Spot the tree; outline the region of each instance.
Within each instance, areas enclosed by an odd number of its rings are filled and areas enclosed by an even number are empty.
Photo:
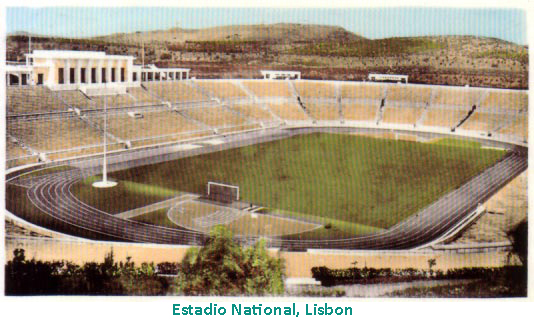
[[[233,241],[232,234],[224,226],[217,226],[212,231],[209,238],[204,247],[189,249],[180,266],[176,280],[177,292],[187,295],[251,295],[282,294],[284,290],[283,275],[283,260],[269,256],[264,242],[260,241],[253,246],[245,249]]]
[[[432,258],[433,259],[429,259],[428,262],[430,272],[432,273],[432,269],[436,264],[436,259]]]
[[[512,245],[512,253],[516,254],[523,265],[527,268],[528,252],[528,224],[526,220],[521,221],[516,227],[507,234],[510,241]]]

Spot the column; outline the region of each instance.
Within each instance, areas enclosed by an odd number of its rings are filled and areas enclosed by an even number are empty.
[[[132,64],[132,60],[129,59],[125,68],[126,77],[126,81],[129,83],[133,82],[133,74],[132,76],[133,71]],[[139,78],[142,75],[138,75]]]
[[[86,70],[85,80],[85,84],[89,84],[91,83],[92,73],[93,60],[91,59],[87,59]]]
[[[46,63],[48,67],[48,72],[44,75],[46,76],[44,80],[44,85],[50,86],[55,85],[56,81],[57,66],[53,63],[51,59],[47,59]]]
[[[76,60],[75,75],[75,82],[76,84],[80,84],[81,82],[81,60],[79,59]]]
[[[96,66],[96,82],[97,84],[101,84],[102,82],[102,73],[103,61],[100,59],[99,59]]]
[[[179,80],[182,80],[182,72],[181,71],[177,72],[179,73]]]
[[[64,69],[64,84],[70,84],[70,60],[68,59],[65,60]]]
[[[120,83],[121,81],[121,77],[120,73],[122,66],[122,61],[118,60],[115,63],[115,81],[116,83]]]
[[[112,82],[111,81],[112,65],[110,61],[108,60],[106,63],[106,82],[108,83]]]

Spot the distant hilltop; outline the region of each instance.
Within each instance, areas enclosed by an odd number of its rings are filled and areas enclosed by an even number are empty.
[[[142,40],[146,42],[162,42],[211,41],[262,41],[287,43],[313,41],[334,41],[338,40],[347,41],[354,41],[364,38],[340,27],[335,26],[308,24],[301,24],[280,23],[276,24],[242,25],[235,25],[215,27],[199,29],[189,29],[175,28],[167,30],[162,30],[133,33],[121,33],[100,37],[93,37],[97,39],[112,41],[140,42]]]

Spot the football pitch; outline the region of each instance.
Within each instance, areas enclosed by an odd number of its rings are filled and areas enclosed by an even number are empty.
[[[163,200],[181,192],[205,194],[207,181],[223,182],[240,186],[241,200],[265,207],[271,212],[333,225],[337,227],[345,226],[345,231],[357,227],[363,234],[390,227],[431,203],[446,193],[460,186],[502,157],[506,151],[491,149],[482,149],[480,144],[468,141],[445,139],[430,143],[383,139],[344,134],[316,133],[296,136],[286,139],[133,168],[112,173],[111,177],[119,182],[117,188],[102,190],[92,189],[90,183],[97,178],[89,178],[75,185],[73,191],[82,201],[113,214]]]

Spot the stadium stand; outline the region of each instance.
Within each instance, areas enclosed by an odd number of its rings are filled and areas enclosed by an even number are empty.
[[[247,117],[260,121],[276,121],[276,120],[271,113],[257,105],[253,104],[232,104],[227,106],[228,108]]]
[[[7,105],[7,114],[29,114],[55,112],[64,112],[68,110],[68,108],[61,100],[56,97],[55,93],[43,86],[24,86],[18,87],[14,86],[7,89],[7,97],[6,101]]]
[[[425,103],[429,102],[432,90],[427,87],[412,86],[402,85],[397,85],[388,87],[386,98],[386,105],[390,102],[394,101],[399,102],[410,104],[414,104]]]
[[[30,154],[16,143],[11,140],[12,139],[6,138],[6,160],[13,159],[30,156]]]
[[[379,103],[374,104],[342,103],[342,112],[344,120],[361,121],[374,121],[377,116]]]
[[[70,150],[50,152],[46,153],[47,159],[52,160],[58,160],[75,157],[84,156],[100,153],[103,153],[103,144],[97,146],[83,146],[74,148]],[[108,139],[107,150],[109,152],[111,152],[123,149],[125,144],[117,143],[109,143]]]
[[[16,143],[12,141],[8,138],[6,141],[6,167],[8,168],[28,164],[34,163],[38,162],[38,157],[29,153],[29,152],[25,150]]]
[[[432,104],[436,105],[459,106],[470,107],[478,102],[482,97],[484,90],[479,89],[465,88],[440,88],[435,90],[434,98]]]
[[[65,91],[59,91],[58,94],[65,103],[72,107],[78,108],[81,110],[87,110],[100,108],[96,104],[96,103],[91,100],[84,94],[78,90],[69,90]]]
[[[432,106],[428,108],[424,117],[423,125],[430,126],[444,127],[451,128],[457,125],[467,114],[469,109],[445,108],[441,108]]]
[[[141,87],[127,88],[127,94],[107,96],[109,107],[128,108],[163,105],[163,101],[180,103],[174,113],[168,108],[139,108],[142,117],[132,117],[124,110],[115,110],[109,114],[108,125],[110,151],[126,147],[122,140],[128,140],[132,147],[171,142],[205,136],[214,135],[214,128],[220,134],[262,128],[267,124],[278,125],[283,121],[338,120],[373,122],[377,121],[389,124],[416,124],[448,128],[459,126],[459,130],[477,131],[511,140],[526,142],[528,138],[528,97],[526,92],[488,89],[435,87],[393,84],[337,83],[294,81],[197,81],[189,82],[158,82],[146,83]],[[49,160],[101,152],[103,114],[97,110],[103,107],[104,96],[87,96],[79,90],[58,91],[54,92],[44,86],[13,86],[6,89],[7,124],[6,163],[8,167],[39,161],[37,153],[44,152]],[[207,102],[212,95],[224,99],[235,99],[222,104]],[[79,117],[67,112],[69,107],[79,108],[85,116]],[[295,90],[303,97],[299,106]],[[379,110],[382,98],[385,105]]]
[[[489,91],[488,95],[481,101],[480,106],[483,107],[488,107],[509,109],[520,110],[525,110],[528,106],[528,95],[523,92],[515,92]]]
[[[135,100],[136,105],[156,105],[161,104],[161,100],[158,99],[151,95],[146,90],[141,87],[131,87],[127,89],[127,93],[129,93]]]
[[[61,117],[63,118],[29,120],[25,121],[13,121],[7,122],[7,133],[16,138],[20,138],[26,144],[35,149],[42,152],[63,150],[92,145],[100,144],[102,140],[102,133],[85,122],[75,117]]]
[[[214,106],[207,106],[203,107],[186,108],[182,109],[181,108],[180,112],[186,115],[203,123],[216,128],[221,127],[225,127],[243,125],[246,123],[246,119],[236,114],[231,112],[224,107]]]
[[[225,81],[219,81],[215,82],[211,81],[196,81],[195,83],[203,88],[209,92],[214,96],[225,99],[240,98],[240,97],[244,98],[249,96],[245,92],[231,82]]]
[[[247,88],[255,95],[259,97],[294,97],[293,93],[289,87],[289,83],[285,81],[244,81],[242,84]]]
[[[514,119],[517,116],[506,112],[508,111],[503,110],[482,108],[477,108],[473,114],[460,126],[461,129],[475,131],[482,131],[488,133],[495,129],[499,127],[500,124],[504,124],[508,123]]]
[[[343,84],[341,87],[341,98],[365,99],[380,100],[383,96],[384,89],[384,85],[368,84]]]
[[[390,107],[386,105],[384,109],[382,121],[385,123],[411,124],[415,124],[416,122],[421,116],[425,108],[419,107],[410,106],[394,107]]]
[[[340,110],[338,104],[331,104],[311,103],[309,102],[305,104],[307,112],[314,118],[318,120],[337,120],[341,119]]]
[[[143,86],[150,92],[165,101],[173,103],[182,102],[186,102],[203,101],[208,99],[184,81],[178,81],[176,82],[153,82],[143,83]]]
[[[270,110],[281,118],[287,120],[295,121],[302,120],[310,120],[307,114],[303,111],[301,107],[295,103],[289,103],[275,104],[267,104]]]
[[[518,113],[516,120],[505,125],[496,131],[498,133],[510,136],[514,136],[526,142],[528,141],[528,112]]]
[[[108,113],[107,125],[108,131],[115,136],[125,140],[135,141],[136,140],[162,136],[168,136],[173,134],[190,132],[202,130],[197,125],[189,121],[177,113],[166,111],[144,111],[139,119],[122,112],[118,113]],[[89,117],[90,120],[102,128],[104,120],[103,115]]]
[[[136,102],[134,98],[127,94],[122,94],[118,95],[111,95],[93,96],[89,97],[93,103],[100,108],[103,108],[107,99],[108,107],[124,107],[135,106]]]
[[[295,81],[294,84],[297,91],[301,97],[306,98],[336,98],[336,86],[332,83],[305,82]]]

